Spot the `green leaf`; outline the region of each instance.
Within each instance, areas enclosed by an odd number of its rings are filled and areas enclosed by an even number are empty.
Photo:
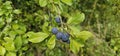
[[[26,31],[26,26],[21,24],[13,24],[12,27],[15,31],[17,34],[24,34]]]
[[[72,0],[61,0],[62,2],[70,6],[72,5]]]
[[[85,41],[89,38],[93,36],[93,34],[91,32],[87,31],[82,31],[80,32],[76,35],[78,39],[82,39],[80,40]]]
[[[12,18],[7,18],[6,21],[8,23],[10,23],[12,20]]]
[[[5,42],[3,43],[2,43],[6,50],[11,51],[15,51],[15,46],[14,45],[13,38],[8,37],[4,37]]]
[[[21,48],[23,51],[27,51],[29,49],[29,45],[26,45]]]
[[[5,48],[2,46],[0,46],[0,55],[4,56],[4,55],[6,52]]]
[[[22,45],[28,44],[27,34],[24,34],[22,37]]]
[[[47,4],[48,0],[39,0],[39,4],[41,7],[45,7]]]
[[[0,16],[4,14],[4,10],[3,12],[1,8],[0,10]]]
[[[85,17],[84,13],[81,13],[78,11],[74,12],[70,15],[72,16],[69,16],[69,18],[67,22],[68,24],[72,24],[75,25],[73,24],[78,24],[82,22],[84,22],[82,21],[86,18]]]
[[[42,27],[42,31],[48,33],[48,28],[47,28],[48,26],[48,22],[45,22]]]
[[[10,1],[6,1],[3,5],[4,7],[2,8],[7,9],[12,9],[12,5],[11,7],[12,2]],[[7,13],[9,13],[8,11]]]
[[[54,3],[59,4],[60,2],[60,0],[54,0]]]
[[[15,46],[17,50],[21,48],[22,44],[22,39],[19,35],[18,37],[16,37],[15,41],[14,39]]]
[[[18,9],[17,9],[13,11],[15,14],[20,14],[22,12]]]
[[[12,28],[15,30],[19,28],[19,25],[17,24],[12,24]]]
[[[9,5],[13,2],[10,1],[7,1],[3,4],[8,5]]]
[[[80,44],[76,41],[72,39],[70,39],[70,49],[73,53],[77,54],[79,52],[80,46],[82,44]]]
[[[16,56],[16,53],[14,52],[9,52],[5,55],[8,56]]]
[[[1,17],[0,18],[0,28],[2,28],[5,24],[4,20],[5,21],[6,20]]]
[[[7,42],[2,45],[4,45],[6,50],[11,51],[15,51],[15,49],[14,42]]]
[[[47,33],[41,32],[33,33],[35,32],[28,32],[27,35],[29,37],[28,40],[33,43],[37,43],[41,42],[49,36]]]
[[[55,35],[54,35],[48,40],[47,45],[49,49],[53,49],[55,46]]]
[[[7,42],[12,42],[13,40],[13,38],[8,37],[4,37],[4,40]]]
[[[18,34],[24,34],[26,32],[22,30],[16,30],[14,31]]]
[[[34,53],[35,52],[30,52],[26,53],[26,56],[35,56]]]
[[[78,26],[69,26],[69,27],[71,30],[70,34],[71,32],[71,34],[75,34],[75,35],[79,33],[80,31],[80,27]]]
[[[3,31],[4,34],[8,34],[10,29],[10,26],[6,26],[4,29],[4,33]]]
[[[24,34],[26,31],[26,26],[25,25],[21,25],[20,28],[21,32],[22,30]]]
[[[17,34],[15,31],[11,31],[8,33],[10,37],[14,39]]]

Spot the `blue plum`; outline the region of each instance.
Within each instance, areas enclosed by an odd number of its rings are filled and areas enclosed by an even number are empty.
[[[69,40],[69,38],[65,35],[67,34],[63,34],[62,37],[62,41],[65,42]]]
[[[60,17],[56,17],[55,20],[58,24],[59,23],[62,21],[60,21]]]
[[[53,34],[57,34],[58,33],[58,29],[54,27],[55,28],[51,28],[53,29],[51,30]]]
[[[62,32],[58,32],[56,35],[56,37],[59,41],[62,37],[63,33]]]
[[[66,37],[70,38],[68,37],[70,37],[69,33],[65,33]]]

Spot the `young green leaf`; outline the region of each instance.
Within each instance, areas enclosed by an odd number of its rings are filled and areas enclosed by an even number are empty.
[[[47,4],[48,0],[39,0],[39,4],[41,7],[45,7]]]
[[[28,40],[33,43],[37,43],[41,42],[49,36],[47,33],[41,32],[33,33],[35,32],[28,32],[27,35],[29,37]]]
[[[59,4],[60,2],[60,0],[54,0],[54,3]]]
[[[55,46],[55,35],[54,35],[48,40],[47,45],[49,49],[53,49]]]
[[[4,55],[6,52],[5,48],[2,46],[0,46],[0,55],[4,56]]]
[[[85,41],[89,38],[93,36],[93,34],[91,32],[87,31],[83,31],[79,32],[76,36],[77,38],[82,40]]]
[[[15,46],[17,50],[21,48],[22,44],[22,39],[19,35],[18,37],[16,37],[15,41],[14,39]]]
[[[48,22],[45,22],[42,27],[42,31],[48,33],[48,28],[47,28],[48,26]]]
[[[72,39],[70,39],[71,43],[70,41],[70,49],[73,53],[77,54],[78,53],[80,48],[80,44],[76,41]]]
[[[20,26],[17,24],[12,24],[12,28],[15,30],[19,28]]]
[[[80,27],[78,26],[70,26],[68,27],[72,30],[71,31],[70,33],[77,34],[80,32]]]
[[[15,28],[12,28],[16,30],[14,31],[18,34],[24,34],[26,32],[26,28],[25,25],[21,25],[15,24],[12,26]]]
[[[26,45],[21,48],[23,51],[27,51],[29,49],[29,45]]]
[[[69,16],[69,18],[67,22],[68,24],[72,24],[75,25],[73,24],[78,24],[82,22],[84,22],[82,21],[86,18],[85,17],[84,13],[81,13],[78,11],[74,12],[70,15],[72,16]]]
[[[6,50],[11,51],[15,51],[15,46],[14,45],[13,38],[8,37],[4,37],[4,40],[7,41],[3,43],[3,47],[4,46]]]
[[[16,53],[14,52],[9,52],[5,55],[8,56],[16,56]]]
[[[15,14],[20,14],[22,12],[18,9],[17,9],[13,11]]]
[[[0,15],[1,17],[4,13],[5,12],[0,9]]]
[[[4,37],[4,40],[7,42],[13,42],[13,38],[8,37]]]
[[[2,45],[4,45],[6,50],[11,51],[15,51],[15,49],[14,42],[7,42]]]
[[[70,6],[72,5],[72,0],[61,0],[62,2]]]
[[[15,31],[9,31],[9,33],[8,33],[10,37],[14,39],[17,34]]]

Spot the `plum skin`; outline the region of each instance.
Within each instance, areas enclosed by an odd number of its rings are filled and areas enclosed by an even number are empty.
[[[59,17],[56,17],[55,21],[58,23],[60,23],[61,22]]]
[[[59,41],[62,37],[63,33],[62,32],[58,32],[56,35],[56,37]]]
[[[53,29],[51,30],[53,34],[57,34],[58,33],[58,29],[54,27],[55,28],[51,28]]]
[[[62,41],[65,42],[69,40],[69,38],[65,35],[67,34],[63,34],[62,37]]]

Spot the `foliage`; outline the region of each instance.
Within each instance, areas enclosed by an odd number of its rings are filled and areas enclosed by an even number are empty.
[[[73,56],[71,55],[80,56],[112,56],[116,55],[118,56],[120,55],[119,51],[120,53],[119,47],[120,49],[119,42],[120,28],[119,24],[120,20],[119,21],[120,15],[120,9],[119,11],[120,5],[120,1],[118,0],[90,0],[92,1],[84,0],[0,0],[0,55],[3,56]],[[61,32],[61,38],[57,40],[57,33],[58,33]],[[63,41],[66,37],[67,41]],[[57,28],[55,29],[52,28]]]

